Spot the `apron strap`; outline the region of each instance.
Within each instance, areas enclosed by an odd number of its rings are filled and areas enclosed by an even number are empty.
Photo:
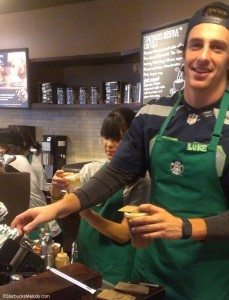
[[[30,165],[31,165],[32,161],[33,153],[30,152],[28,156],[27,155],[27,159]]]
[[[221,133],[223,126],[225,118],[229,105],[229,94],[226,90],[221,101],[220,107],[219,114],[217,118],[216,122],[212,136],[210,143],[208,146],[208,151],[212,151],[212,152],[216,150],[218,144],[221,137]]]

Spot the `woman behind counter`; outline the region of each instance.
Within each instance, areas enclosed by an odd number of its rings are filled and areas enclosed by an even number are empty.
[[[149,198],[149,179],[140,178],[136,185],[131,188],[121,189],[106,201],[97,205],[90,209],[85,210],[80,213],[81,219],[77,237],[78,251],[78,261],[88,266],[101,273],[104,280],[115,284],[119,281],[130,281],[135,251],[130,242],[128,224],[126,218],[117,210],[127,204],[134,201],[136,204]],[[134,111],[127,108],[120,108],[114,110],[104,119],[101,130],[101,135],[103,139],[103,149],[108,160],[107,165],[116,152],[123,136],[128,129],[135,115]],[[105,164],[98,162],[92,162],[84,166],[80,172],[80,181],[82,185]],[[61,189],[67,187],[67,182],[65,178],[59,178],[64,175],[63,171],[57,171],[56,175],[53,180],[51,193],[56,196],[61,194]]]
[[[47,205],[45,196],[43,192],[46,188],[46,179],[43,167],[41,163],[39,155],[40,153],[40,144],[33,139],[28,128],[21,126],[15,125],[0,131],[0,144],[4,149],[6,154],[3,156],[6,158],[8,154],[12,154],[16,155],[16,160],[9,164],[11,166],[20,172],[26,172],[30,173],[30,208]],[[48,228],[55,239],[55,241],[62,241],[61,230],[59,226],[56,221],[48,222]],[[38,238],[38,231],[34,231],[29,235],[34,239]]]

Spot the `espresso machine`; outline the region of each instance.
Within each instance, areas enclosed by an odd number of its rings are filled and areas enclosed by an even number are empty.
[[[66,163],[66,144],[67,136],[51,135],[43,135],[42,148],[42,163],[44,167],[47,179],[47,180],[51,182],[51,180],[56,170],[61,169]]]

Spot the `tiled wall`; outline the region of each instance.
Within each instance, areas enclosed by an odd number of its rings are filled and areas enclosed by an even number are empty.
[[[82,162],[80,161],[102,160],[105,158],[103,152],[100,134],[100,130],[104,117],[110,112],[107,110],[103,111],[95,110],[79,110],[81,111],[73,110],[62,110],[64,111],[56,110],[34,110],[0,109],[0,127],[6,127],[9,125],[29,125],[36,126],[36,133],[37,139],[40,143],[42,140],[42,135],[65,135],[68,137],[67,142],[67,163]]]

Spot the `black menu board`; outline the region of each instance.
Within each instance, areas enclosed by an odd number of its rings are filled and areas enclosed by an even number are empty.
[[[142,45],[141,49],[142,65],[142,93],[143,105],[152,99],[158,99],[163,96],[172,96],[175,92],[184,88],[184,82],[183,73],[180,69],[183,63],[182,48],[187,27],[188,20],[182,20],[182,21],[153,29],[142,33]]]
[[[29,108],[28,89],[28,49],[26,48],[24,49],[8,49],[0,50],[0,107],[15,108]]]

